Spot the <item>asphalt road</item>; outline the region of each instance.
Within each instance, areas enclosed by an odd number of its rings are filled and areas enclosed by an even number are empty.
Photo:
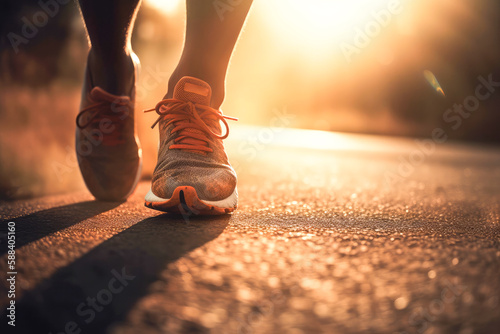
[[[500,148],[457,143],[423,144],[405,139],[240,127],[240,131],[232,131],[227,147],[239,174],[240,206],[234,214],[214,218],[174,216],[153,211],[143,206],[143,198],[149,187],[148,180],[141,182],[133,197],[126,203],[96,203],[86,191],[82,192],[0,204],[2,239],[0,268],[2,309],[7,306],[7,221],[16,222],[16,331],[12,331],[4,312],[1,321],[2,333],[198,333],[500,333]]]

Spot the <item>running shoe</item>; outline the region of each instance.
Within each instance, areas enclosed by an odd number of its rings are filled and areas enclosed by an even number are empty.
[[[156,111],[159,116],[152,128],[158,125],[160,134],[157,165],[153,174],[151,189],[145,197],[145,205],[150,208],[162,211],[192,215],[212,215],[230,213],[237,208],[238,195],[236,186],[237,182],[236,174],[229,162],[222,141],[228,137],[229,129],[226,119],[236,120],[238,119],[224,115],[220,111],[210,107],[211,95],[211,88],[208,83],[193,77],[184,77],[179,80],[174,89],[173,98],[160,101],[155,108],[146,111]],[[225,135],[222,134],[221,121],[225,128]]]
[[[80,111],[76,119],[76,152],[81,173],[88,189],[96,199],[106,201],[123,201],[129,197],[137,185],[142,170],[142,152],[139,141],[136,135],[134,120],[135,84],[128,96],[122,96],[114,95],[93,84],[90,70],[87,67],[82,93]],[[139,65],[138,58],[133,54],[134,65],[137,73]]]

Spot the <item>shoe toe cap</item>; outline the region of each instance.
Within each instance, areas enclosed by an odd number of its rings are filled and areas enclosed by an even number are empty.
[[[176,188],[183,186],[188,186],[193,187],[196,191],[198,196],[201,200],[214,201],[222,200],[228,198],[235,190],[237,181],[235,172],[228,166],[224,168],[186,168],[173,172],[168,172],[157,174],[153,179],[152,186],[152,190],[155,195],[162,198],[167,199],[171,198]]]
[[[91,161],[88,159],[79,159],[81,172],[88,189],[97,200],[108,201],[125,201],[134,190],[141,172],[141,166],[140,159],[138,158],[128,162],[118,161],[120,162],[103,160],[95,161]]]

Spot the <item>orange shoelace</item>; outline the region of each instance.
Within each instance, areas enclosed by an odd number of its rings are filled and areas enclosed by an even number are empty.
[[[124,117],[128,117],[128,111],[117,110],[121,112],[103,112],[104,108],[102,108],[107,106],[111,110],[113,105],[126,106],[126,104],[118,103],[112,104],[106,101],[99,102],[83,109],[78,114],[76,120],[77,127],[83,130],[93,124],[95,128],[99,130],[99,132],[91,135],[99,137],[104,136],[107,145],[115,145],[122,144],[124,141],[122,137],[122,129]],[[100,131],[101,121],[104,119],[108,119],[115,128],[110,132],[104,131]],[[89,113],[92,112],[91,116],[86,123],[82,124],[81,119],[85,113]]]
[[[214,138],[222,140],[227,138],[229,134],[229,127],[225,119],[238,121],[237,118],[224,115],[219,111],[207,106],[193,103],[171,98],[160,101],[154,108],[143,111],[146,112],[156,111],[159,116],[150,128],[154,128],[162,118],[169,121],[163,126],[167,127],[173,123],[174,126],[171,132],[179,134],[174,140],[173,144],[169,146],[169,149],[178,149],[199,152],[203,154],[209,153],[214,151],[208,145],[210,138]],[[226,130],[224,135],[220,135],[212,131],[207,124],[207,121],[222,121],[225,126]]]

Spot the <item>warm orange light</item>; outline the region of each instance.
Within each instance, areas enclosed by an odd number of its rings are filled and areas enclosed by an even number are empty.
[[[180,5],[182,1],[180,0],[145,0],[146,4],[164,12],[165,14],[170,15],[176,13],[176,12]]]
[[[260,11],[265,20],[280,42],[294,46],[295,51],[309,54],[324,53],[339,47],[340,43],[354,44],[357,30],[374,29],[373,34],[379,35],[390,24],[400,20],[405,14],[404,8],[409,0],[280,0],[262,1],[256,9]]]

